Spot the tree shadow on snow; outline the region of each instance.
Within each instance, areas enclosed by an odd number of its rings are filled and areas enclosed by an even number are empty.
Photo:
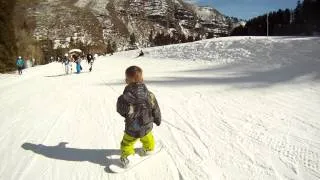
[[[114,164],[119,164],[120,163],[118,159],[111,159],[107,158],[114,155],[119,155],[120,157],[120,150],[118,149],[82,149],[72,148],[66,147],[67,142],[60,142],[58,145],[54,146],[48,146],[40,144],[24,143],[21,147],[26,150],[29,150],[37,154],[39,154],[45,156],[45,157],[59,160],[70,161],[84,161],[89,162],[100,165],[101,166],[105,166],[105,171],[109,173],[111,173],[110,168],[109,170],[109,165]]]
[[[290,82],[302,77],[306,76],[310,79],[314,81],[320,81],[320,61],[304,61],[302,62],[297,62],[289,63],[264,70],[259,70],[259,68],[251,67],[247,67],[250,65],[238,64],[233,64],[222,66],[216,66],[208,68],[202,69],[197,69],[185,71],[176,72],[177,76],[170,76],[152,79],[153,78],[146,78],[146,84],[164,86],[195,86],[206,85],[210,86],[215,85],[233,85],[240,88],[262,88]],[[107,84],[111,85],[119,85],[124,84],[121,82],[115,82]],[[183,76],[180,76],[180,73],[183,73]]]

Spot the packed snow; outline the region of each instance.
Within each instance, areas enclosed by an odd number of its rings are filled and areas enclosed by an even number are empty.
[[[11,74],[0,74],[0,160],[0,179],[6,180],[53,179],[57,180],[68,179],[102,180],[127,179],[147,180],[154,179],[186,179],[210,180],[215,179],[301,179],[315,180],[320,178],[320,42],[320,38],[286,37],[234,37],[208,40],[185,44],[144,49],[145,57],[136,58],[138,51],[121,52],[111,56],[99,57],[94,64],[93,72],[89,73],[87,63],[81,62],[84,70],[81,74],[64,75],[63,64],[53,63],[24,70],[22,76]],[[116,100],[125,87],[124,72],[129,65],[137,65],[143,68],[146,85],[157,97],[162,113],[162,124],[153,130],[157,142],[161,142],[165,146],[162,151],[140,165],[125,173],[117,174],[110,173],[108,166],[116,161],[105,156],[118,155],[124,128],[124,120],[116,111]]]

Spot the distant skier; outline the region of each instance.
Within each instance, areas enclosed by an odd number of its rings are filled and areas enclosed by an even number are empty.
[[[65,67],[65,70],[66,74],[69,74],[69,70],[70,68],[69,67],[71,63],[70,62],[69,57],[68,59],[68,54],[64,54],[66,55],[62,58],[62,62]]]
[[[123,167],[127,167],[129,163],[128,156],[135,154],[134,145],[139,138],[143,145],[142,156],[150,154],[154,150],[155,146],[154,138],[152,133],[153,123],[159,126],[161,122],[161,116],[160,109],[157,102],[155,95],[149,91],[143,81],[142,69],[136,66],[132,66],[127,68],[125,73],[126,75],[126,81],[127,85],[124,90],[123,94],[118,98],[117,105],[117,112],[125,118],[125,132],[121,144],[121,156],[120,160],[123,166]]]
[[[91,73],[93,64],[94,60],[94,56],[93,58],[92,54],[88,53],[90,54],[87,54],[87,61],[90,66],[89,70]]]
[[[25,62],[24,61],[21,56],[19,56],[16,61],[16,65],[18,70],[19,75],[22,75],[22,71],[24,67]]]
[[[144,56],[144,52],[141,50],[138,56],[139,57]]]
[[[81,61],[80,57],[74,54],[73,53],[72,57],[74,61],[76,64],[76,69],[78,75],[80,73],[82,69],[81,65]]]
[[[98,54],[94,54],[94,60],[95,60],[100,56]]]
[[[93,58],[92,54],[88,53],[86,57],[87,59],[87,63],[90,64],[90,63]]]

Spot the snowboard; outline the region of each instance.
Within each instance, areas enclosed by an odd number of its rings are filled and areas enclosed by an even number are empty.
[[[144,156],[139,156],[141,155],[136,154],[133,156],[129,156],[128,158],[130,162],[128,166],[129,167],[123,168],[120,162],[119,156],[118,159],[119,163],[115,164],[113,164],[109,165],[109,170],[113,173],[123,173],[128,171],[138,166],[144,162],[145,161],[150,159],[154,156],[155,156],[162,151],[163,147],[164,146],[160,143],[158,144],[157,144],[152,154]]]

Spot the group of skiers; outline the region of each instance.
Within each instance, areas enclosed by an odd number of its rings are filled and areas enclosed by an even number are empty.
[[[72,63],[75,63],[76,65],[76,73],[79,74],[82,70],[81,61],[83,60],[80,56],[76,54],[72,54],[70,58],[69,59],[68,54],[64,54],[66,55],[62,58],[62,64],[64,64],[65,68],[65,73],[67,74],[72,73]],[[87,58],[87,62],[89,66],[89,70],[91,73],[93,66],[93,64],[95,59],[93,55],[89,53],[86,58]]]
[[[65,73],[68,74],[73,72],[72,63],[75,63],[76,65],[76,73],[78,73],[79,74],[82,70],[81,61],[85,59],[83,58],[76,54],[71,54],[70,59],[69,56],[67,53],[60,59],[59,57],[59,61],[64,65]],[[16,65],[18,72],[19,75],[22,75],[22,72],[25,67],[26,67],[26,63],[24,59],[20,56],[19,56],[16,61]],[[86,59],[89,66],[89,71],[91,72],[92,70],[94,61],[97,56],[98,55],[93,56],[91,53],[87,54]],[[50,60],[50,62],[54,62],[53,57],[51,57]]]
[[[64,65],[65,73],[68,74],[73,72],[72,63],[75,63],[76,65],[76,73],[78,73],[79,74],[82,70],[81,61],[85,60],[85,56],[84,55],[80,56],[80,55],[76,53],[72,53],[70,57],[68,53],[66,53],[62,58],[58,57],[55,59],[52,55],[49,59],[49,62],[60,62]],[[19,75],[22,75],[22,71],[26,66],[25,60],[20,56],[19,56],[16,61],[16,65],[18,70]],[[93,66],[94,60],[98,57],[98,53],[93,56],[90,52],[86,55],[86,59],[89,66],[89,70],[91,73]],[[141,49],[137,57],[145,56],[144,55],[144,53]],[[33,58],[32,61],[32,67],[35,63],[35,61]]]

